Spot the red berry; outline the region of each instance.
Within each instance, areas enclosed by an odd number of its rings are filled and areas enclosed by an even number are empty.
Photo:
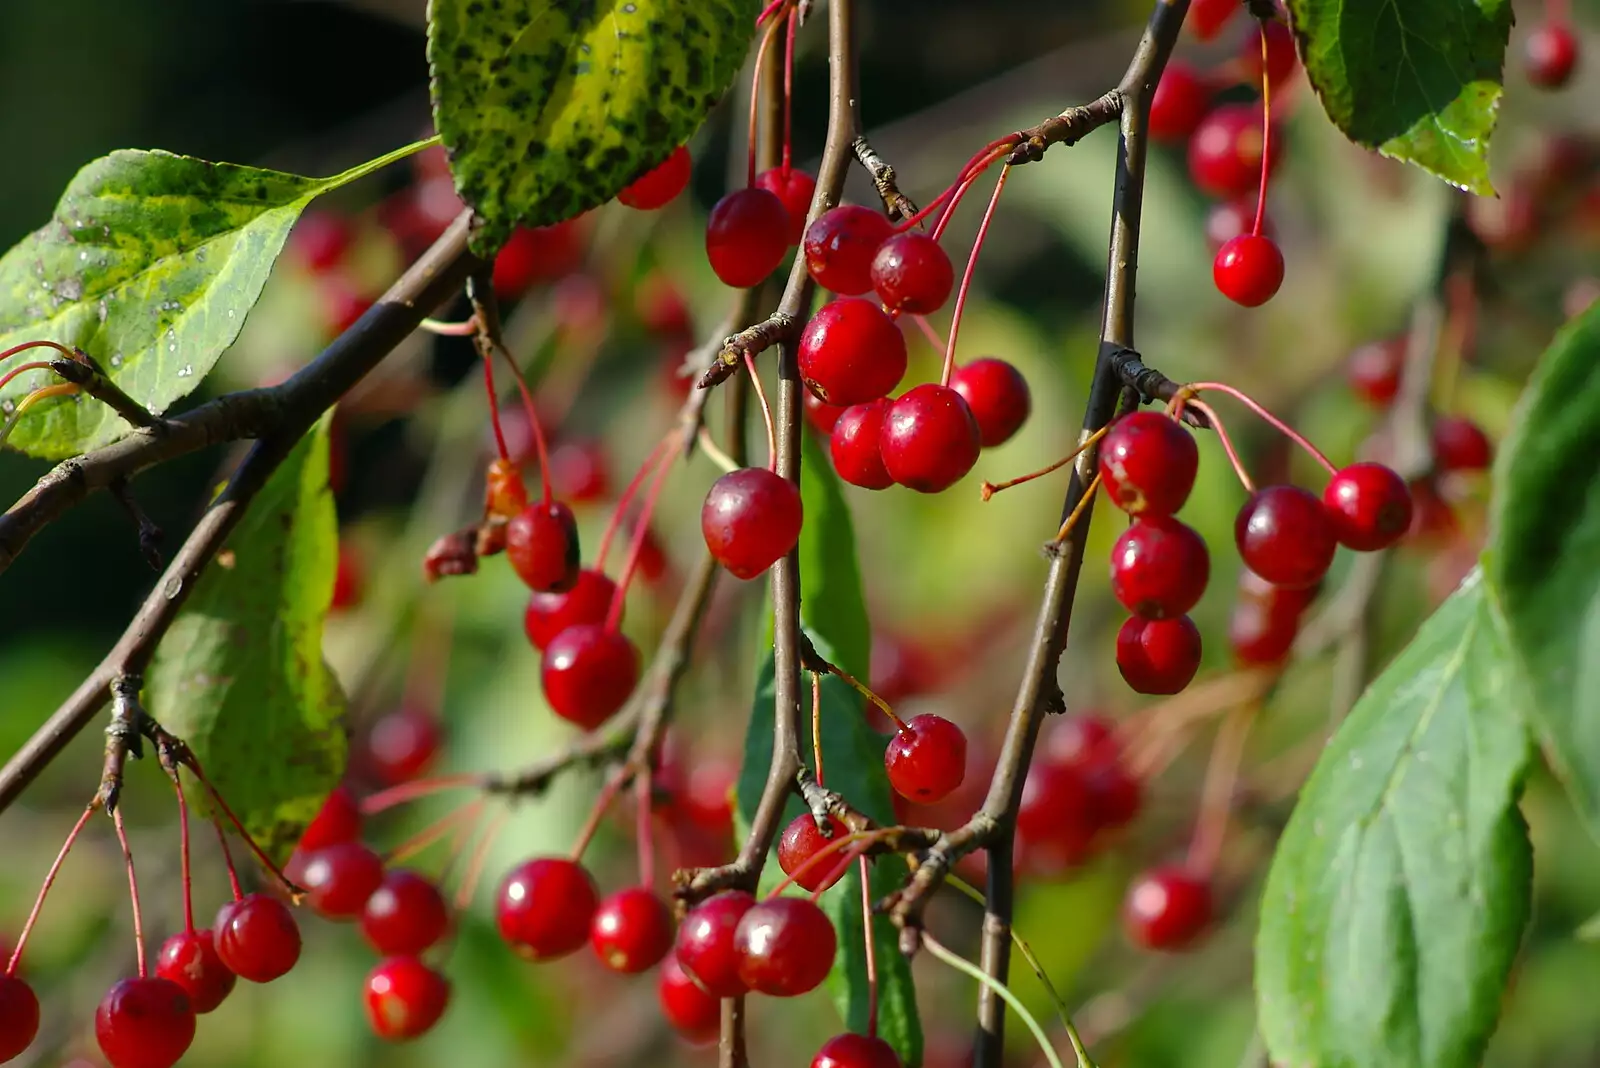
[[[583,945],[588,938],[592,919],[599,905],[598,893],[592,878],[582,866],[568,859],[551,857],[528,860],[509,872],[502,881],[497,895],[496,918],[500,937],[519,955],[532,960],[549,960],[568,955]]]
[[[1260,86],[1263,67],[1261,34],[1265,33],[1267,50],[1266,70],[1270,87],[1275,91],[1294,73],[1297,63],[1296,47],[1293,36],[1287,25],[1274,19],[1252,25],[1242,41],[1239,51],[1239,58],[1250,82]]]
[[[1169,618],[1184,615],[1200,600],[1209,579],[1209,556],[1204,540],[1192,529],[1175,519],[1165,516],[1141,516],[1116,540],[1111,557],[1111,579],[1113,592],[1121,604],[1135,615],[1150,619]]]
[[[716,894],[697,905],[686,914],[676,936],[675,962],[706,992],[715,997],[733,997],[745,992],[746,987],[739,975],[739,957],[735,947],[735,934],[742,918],[756,903],[753,896],[743,891],[731,890]],[[784,853],[780,844],[780,865]]]
[[[647,275],[635,286],[634,297],[635,311],[641,323],[647,331],[660,337],[673,338],[693,333],[689,308],[683,295],[676,284],[664,272],[657,270]]]
[[[910,314],[930,314],[942,307],[949,297],[954,283],[953,270],[949,258],[936,239],[924,234],[908,232],[894,235],[882,243],[871,261],[870,270],[872,285],[887,309]]]
[[[1295,588],[1315,585],[1325,575],[1332,561],[1337,544],[1333,518],[1318,497],[1299,487],[1279,484],[1257,491],[1241,509],[1235,521],[1235,539],[1241,558],[1249,569],[1273,584]]]
[[[1211,892],[1207,882],[1179,868],[1167,867],[1147,871],[1134,881],[1125,900],[1123,915],[1125,927],[1131,940],[1142,948],[1157,950],[1178,950],[1188,947],[1209,924],[1212,918]]]
[[[1443,471],[1474,471],[1487,469],[1492,461],[1492,445],[1483,430],[1472,421],[1462,417],[1442,416],[1435,420],[1432,431],[1432,446],[1436,468]]]
[[[798,372],[810,390],[827,403],[842,406],[864,403],[887,395],[904,376],[907,362],[907,346],[902,332],[876,303],[861,299],[837,299],[823,306],[806,325],[798,344]]]
[[[867,489],[884,489],[895,483],[885,467],[880,450],[880,439],[884,419],[891,407],[891,401],[886,398],[878,399],[846,408],[834,426],[830,438],[830,451],[836,471],[845,482]]]
[[[803,411],[806,419],[816,432],[825,436],[830,435],[846,408],[842,406],[829,404],[808,389],[802,393]]]
[[[226,905],[219,911],[214,927],[214,944],[222,963],[239,977],[255,983],[270,982],[288,973],[298,961],[301,950],[301,934],[293,915],[282,901],[257,893],[250,893]]]
[[[440,744],[440,726],[434,716],[420,707],[403,706],[373,723],[367,741],[367,755],[369,768],[381,782],[390,785],[411,781],[426,772],[437,756]]]
[[[1043,739],[1045,757],[1051,762],[1062,766],[1083,769],[1102,762],[1117,759],[1119,750],[1114,723],[1104,717],[1093,714],[1079,714],[1067,717],[1052,726]]]
[[[789,245],[798,245],[803,234],[815,188],[815,177],[804,171],[790,169],[774,168],[759,175],[756,180],[757,187],[773,193],[784,205],[788,218],[787,240]]]
[[[1205,226],[1207,240],[1215,253],[1234,238],[1254,232],[1257,207],[1254,197],[1220,201],[1212,205],[1207,215]],[[1275,232],[1270,217],[1263,212],[1261,219],[1261,235],[1273,239]]]
[[[701,512],[702,534],[713,557],[735,576],[746,581],[758,576],[787,554],[797,545],[803,519],[802,498],[795,484],[764,468],[744,468],[722,475],[709,490]]]
[[[524,614],[524,630],[531,644],[542,652],[563,630],[582,624],[598,625],[605,621],[616,591],[616,584],[599,570],[581,569],[573,588],[563,593],[532,593]]]
[[[688,975],[677,958],[669,955],[663,963],[658,977],[657,994],[663,1016],[679,1035],[693,1044],[701,1045],[716,1041],[720,1029],[721,1001],[704,990]]]
[[[304,832],[297,847],[301,852],[310,852],[340,842],[357,839],[361,834],[362,818],[357,800],[348,787],[341,784],[333,789],[325,799],[318,813]]]
[[[14,976],[0,974],[0,1063],[15,1059],[31,1045],[38,1032],[40,1012],[37,996],[26,982]]]
[[[194,1010],[198,1015],[215,1010],[235,987],[237,977],[218,956],[212,931],[190,929],[170,936],[161,948],[157,961],[157,975],[179,985],[189,997]]]
[[[1262,110],[1259,103],[1223,104],[1208,114],[1195,131],[1188,148],[1188,163],[1191,179],[1204,193],[1219,198],[1239,197],[1258,189],[1263,157]],[[1273,136],[1269,169],[1274,168],[1280,155],[1280,138]]]
[[[1174,418],[1155,411],[1132,411],[1116,421],[1108,430],[1099,447],[1099,471],[1111,502],[1130,515],[1172,515],[1182,508],[1193,487],[1199,464],[1198,447],[1191,433]]]
[[[1204,41],[1213,39],[1244,6],[1236,0],[1193,0],[1188,14],[1187,25],[1197,38]]]
[[[740,956],[739,974],[751,990],[771,996],[790,997],[806,993],[818,986],[832,968],[837,948],[837,937],[831,921],[819,906],[806,898],[778,897],[757,904],[742,917],[736,933],[736,949]]]
[[[893,234],[893,226],[881,212],[857,205],[841,205],[828,210],[811,223],[804,236],[803,251],[808,270],[817,284],[837,294],[848,296],[864,294],[873,288],[872,265],[877,251]]]
[[[692,159],[686,147],[679,146],[662,162],[633,181],[618,194],[617,199],[626,206],[639,210],[654,210],[663,207],[677,197],[688,185],[692,171]]]
[[[1121,628],[1117,637],[1116,656],[1118,668],[1128,685],[1137,693],[1149,695],[1169,695],[1181,692],[1192,680],[1200,664],[1202,647],[1200,631],[1186,614],[1174,618],[1150,620],[1135,616],[1128,619]]]
[[[1236,662],[1245,666],[1265,666],[1281,662],[1290,652],[1298,632],[1301,615],[1316,589],[1304,590],[1288,589],[1272,585],[1246,570],[1231,614],[1228,635]]]
[[[334,212],[312,210],[302,214],[291,231],[290,248],[310,271],[318,273],[332,269],[340,264],[354,239],[353,227],[348,219]]]
[[[1247,233],[1231,240],[1218,251],[1213,264],[1214,281],[1219,291],[1230,300],[1244,307],[1256,307],[1271,299],[1282,285],[1285,267],[1281,251],[1271,238]]]
[[[508,522],[506,530],[506,555],[516,573],[529,588],[539,592],[564,592],[575,584],[580,569],[581,552],[575,519],[569,507],[558,501],[530,503]]]
[[[581,265],[584,252],[581,227],[575,219],[547,227],[533,228],[522,227],[515,230],[496,256],[493,267],[492,287],[497,296],[504,300],[512,300],[521,296],[536,283],[556,279],[576,269]]]
[[[364,584],[364,574],[360,558],[355,549],[342,541],[339,549],[330,606],[330,611],[342,611],[356,606],[361,600]]]
[[[809,861],[833,842],[849,833],[848,827],[836,818],[830,816],[828,822],[831,834],[825,836],[810,813],[804,813],[793,820],[784,830],[777,845],[777,855],[780,867],[787,875],[801,874],[793,881],[805,890],[816,892],[834,886],[847,870],[842,864],[849,847],[834,850],[821,860],[806,866]]]
[[[1373,342],[1358,347],[1350,356],[1347,367],[1347,379],[1353,392],[1364,401],[1376,408],[1386,408],[1394,399],[1398,392],[1406,345],[1405,337],[1389,340]]]
[[[966,770],[967,740],[963,731],[953,722],[933,714],[923,714],[914,717],[890,739],[884,757],[886,772],[891,785],[898,794],[918,804],[934,804],[961,785]]]
[[[351,841],[332,845],[304,856],[298,880],[307,891],[307,902],[324,918],[338,920],[353,919],[359,916],[368,899],[383,881],[384,874],[383,861],[377,854],[359,842]]]
[[[350,330],[373,305],[373,301],[355,287],[349,279],[337,274],[328,274],[319,279],[319,295],[322,302],[326,328],[329,335],[338,335]]]
[[[1402,538],[1410,527],[1413,510],[1410,493],[1404,480],[1386,465],[1368,462],[1348,465],[1333,476],[1323,494],[1323,503],[1332,519],[1335,535],[1341,544],[1356,551],[1375,551],[1389,547]]]
[[[708,220],[705,243],[708,258],[714,272],[723,283],[734,288],[749,288],[761,283],[782,263],[790,244],[788,237],[790,220],[783,203],[777,196],[763,188],[749,187],[728,193],[715,205]]]
[[[99,1046],[112,1068],[170,1068],[184,1055],[195,1037],[195,1013],[189,998],[181,986],[165,978],[124,978],[116,983],[100,1002],[95,1015],[95,1031]]]
[[[563,630],[547,645],[541,669],[542,690],[553,712],[585,730],[593,730],[610,718],[627,700],[637,683],[640,671],[639,653],[633,642],[620,632],[600,624],[579,624]]]
[[[725,757],[697,755],[696,760],[680,763],[673,757],[665,758],[656,780],[670,797],[670,812],[673,817],[709,834],[729,835],[733,828],[732,793],[738,771],[737,765]]]
[[[902,1063],[893,1047],[880,1038],[851,1033],[845,1033],[828,1040],[821,1048],[812,1061],[811,1068],[902,1068]]]
[[[1411,528],[1407,535],[1408,539],[1424,543],[1438,544],[1448,542],[1456,533],[1458,526],[1453,508],[1440,494],[1437,484],[1431,479],[1421,479],[1412,482],[1409,488],[1413,503],[1413,520]]]
[[[387,1041],[402,1041],[415,1038],[429,1031],[440,1019],[448,1006],[451,990],[448,979],[413,956],[387,956],[367,975],[364,991],[365,1005],[369,1023],[375,1035]]]
[[[668,906],[647,887],[637,886],[618,891],[601,901],[591,921],[589,936],[591,948],[606,967],[622,974],[635,974],[645,971],[659,963],[672,948],[674,936],[673,915]]]
[[[1578,41],[1570,26],[1560,22],[1549,22],[1535,27],[1526,38],[1524,57],[1526,73],[1531,84],[1543,88],[1560,88],[1569,81],[1578,60]]]
[[[1085,771],[1085,781],[1089,799],[1089,808],[1098,830],[1110,830],[1124,826],[1132,821],[1142,806],[1143,795],[1139,780],[1126,770],[1119,761],[1114,758],[1097,762]]]
[[[1031,411],[1031,394],[1027,381],[1013,365],[994,357],[982,357],[954,369],[949,384],[966,400],[979,427],[981,444],[985,448],[995,447],[1009,440],[1027,419]]]
[[[966,400],[955,389],[926,382],[913,388],[894,401],[884,418],[879,445],[885,468],[896,483],[923,493],[938,493],[948,488],[973,469],[981,448],[980,429]]]
[[[605,453],[601,443],[588,440],[562,442],[550,451],[549,460],[553,490],[565,500],[576,504],[591,503],[606,497],[610,489]]]
[[[1050,761],[1036,761],[1028,772],[1017,816],[1018,853],[1024,867],[1038,875],[1051,876],[1076,866],[1087,858],[1098,824],[1082,768]]]
[[[383,881],[366,902],[360,921],[361,931],[366,940],[381,955],[420,954],[444,936],[449,924],[449,913],[442,893],[434,882],[413,872],[401,869],[387,872]]]
[[[1205,116],[1211,105],[1212,88],[1207,79],[1193,67],[1180,61],[1168,62],[1151,98],[1148,133],[1155,140],[1167,142],[1182,142],[1193,133]]]

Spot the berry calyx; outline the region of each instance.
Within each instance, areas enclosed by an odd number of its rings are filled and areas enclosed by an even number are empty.
[[[756,180],[756,186],[774,194],[782,202],[788,216],[789,223],[786,235],[789,245],[798,245],[805,231],[805,225],[815,188],[815,177],[806,172],[794,169],[775,168],[761,173]]]
[[[967,739],[960,727],[948,720],[934,714],[922,714],[912,718],[889,741],[884,758],[885,767],[890,784],[899,795],[918,804],[932,804],[944,798],[961,785],[966,769]]]
[[[1406,341],[1402,338],[1367,343],[1357,348],[1350,356],[1346,370],[1348,384],[1355,394],[1372,407],[1380,409],[1388,407],[1398,394]]]
[[[617,199],[626,206],[638,210],[656,210],[671,202],[687,187],[692,173],[692,159],[686,147],[680,145],[661,163],[637,178],[619,193]]]
[[[1195,130],[1188,147],[1188,165],[1191,179],[1200,190],[1219,199],[1241,197],[1256,190],[1260,181],[1264,151],[1271,152],[1266,164],[1270,170],[1276,167],[1282,138],[1272,137],[1270,149],[1264,149],[1262,110],[1260,103],[1222,104],[1210,112]]]
[[[604,623],[616,592],[616,583],[599,570],[586,568],[581,570],[572,589],[559,593],[532,593],[524,613],[524,630],[531,644],[542,652],[563,630],[582,624],[598,625]]]
[[[359,916],[371,895],[384,880],[383,860],[374,852],[359,842],[345,842],[336,844],[303,856],[297,879],[307,892],[306,900],[324,919],[349,920]]]
[[[1551,89],[1563,87],[1570,79],[1578,60],[1578,41],[1572,29],[1563,22],[1551,22],[1535,27],[1525,40],[1524,61],[1528,81],[1537,87]]]
[[[839,838],[849,833],[848,827],[835,817],[828,817],[829,834],[825,835],[809,812],[796,817],[785,829],[778,842],[777,855],[780,867],[788,875],[801,873],[795,880],[796,885],[813,892],[824,890],[836,884],[845,873],[841,868],[843,849],[835,851],[821,861],[806,867],[808,861]]]
[[[818,905],[806,898],[778,897],[755,905],[742,918],[736,932],[736,949],[740,956],[739,975],[750,989],[770,996],[791,997],[806,993],[819,986],[832,967],[837,947],[837,937],[831,921]]]
[[[1108,495],[1115,506],[1131,515],[1172,515],[1182,508],[1193,488],[1199,461],[1198,447],[1191,433],[1175,419],[1155,411],[1133,411],[1117,420],[1108,430],[1099,447],[1099,472]]]
[[[872,264],[879,247],[893,235],[893,226],[883,214],[866,207],[855,205],[840,205],[822,213],[807,229],[802,242],[803,255],[809,272],[818,285],[840,295],[855,297],[873,289]]]
[[[1015,435],[1031,413],[1031,393],[1027,381],[1012,364],[994,357],[983,357],[954,368],[949,384],[966,400],[979,428],[981,446],[987,448],[999,446]]]
[[[0,1063],[15,1059],[30,1046],[37,1035],[40,1017],[39,1001],[30,985],[16,976],[0,974]]]
[[[373,724],[367,739],[367,765],[376,778],[389,786],[410,781],[425,773],[437,756],[441,739],[440,727],[435,717],[425,709],[412,705],[406,705],[386,715]]]
[[[778,196],[764,188],[749,187],[726,194],[714,207],[708,220],[705,241],[706,252],[713,271],[726,286],[743,289],[760,284],[781,264],[790,246],[789,235],[791,221],[785,206]]]
[[[811,1068],[901,1068],[902,1063],[893,1047],[880,1038],[851,1033],[836,1036],[825,1043],[818,1052],[811,1063]]]
[[[663,1015],[667,1021],[682,1038],[696,1045],[702,1045],[716,1040],[720,1029],[721,999],[708,993],[689,976],[676,956],[669,956],[663,963],[658,977],[657,988],[658,1001]]]
[[[716,894],[689,910],[677,932],[673,961],[708,994],[716,998],[736,996],[745,992],[746,987],[739,975],[739,958],[735,944],[735,935],[741,919],[756,903],[753,896],[743,891],[731,890]],[[783,856],[780,844],[780,865]]]
[[[581,552],[575,518],[569,507],[558,501],[546,502],[531,503],[508,522],[506,529],[506,555],[516,573],[529,588],[537,592],[563,592],[575,585],[581,562]]]
[[[895,484],[884,465],[880,449],[880,440],[883,422],[893,402],[886,398],[878,399],[846,408],[833,426],[830,438],[830,452],[836,472],[846,482],[859,487],[876,490]]]
[[[1271,299],[1283,283],[1285,266],[1281,250],[1271,238],[1254,234],[1244,234],[1229,240],[1218,252],[1213,263],[1213,276],[1216,287],[1227,298],[1244,307],[1257,307]]]
[[[883,420],[879,445],[885,468],[896,483],[923,493],[938,493],[948,488],[973,469],[982,446],[978,423],[963,396],[952,388],[931,383],[916,386],[894,401]]]
[[[1404,480],[1386,465],[1368,462],[1360,462],[1344,467],[1333,476],[1323,494],[1323,503],[1332,519],[1335,535],[1340,543],[1355,551],[1376,551],[1387,548],[1401,539],[1410,528],[1413,512],[1410,492]]]
[[[164,942],[157,959],[157,975],[180,985],[189,997],[195,1014],[208,1013],[216,1009],[235,987],[238,978],[223,962],[217,952],[212,931],[191,929],[173,935]]]
[[[658,964],[672,948],[674,935],[673,916],[667,905],[648,888],[637,886],[618,891],[601,901],[591,921],[589,936],[591,948],[606,967],[622,974],[637,974]]]
[[[435,943],[445,934],[449,924],[449,913],[443,895],[435,883],[414,872],[398,868],[386,873],[382,882],[367,900],[360,919],[361,932],[369,944],[381,955],[418,955]]]
[[[556,714],[585,730],[593,730],[612,716],[627,700],[637,683],[640,670],[639,653],[633,642],[620,632],[599,624],[581,624],[564,629],[547,645],[541,668],[541,687],[547,701]]]
[[[225,905],[219,911],[213,930],[216,951],[223,964],[238,977],[257,983],[270,982],[288,973],[297,962],[301,952],[301,934],[293,914],[283,902],[259,893],[251,893]]]
[[[795,548],[804,518],[800,491],[794,483],[765,468],[742,468],[719,477],[708,493],[701,512],[702,535],[713,557],[735,576],[745,581],[758,576]]]
[[[1123,908],[1124,925],[1130,939],[1140,947],[1153,950],[1178,950],[1186,948],[1205,930],[1212,918],[1212,899],[1208,882],[1180,868],[1164,867],[1150,870],[1138,877],[1130,886]]]
[[[884,397],[898,385],[906,370],[907,348],[903,333],[875,302],[856,298],[843,298],[824,305],[807,323],[798,346],[798,369],[804,383],[820,399],[832,405],[851,406]]]
[[[516,953],[530,960],[550,960],[570,954],[587,942],[592,919],[599,905],[598,892],[590,875],[580,864],[564,858],[548,857],[528,860],[505,875],[499,888],[496,901],[496,922],[501,937]]]
[[[1112,589],[1119,602],[1133,614],[1148,619],[1160,619],[1185,615],[1199,600],[1209,580],[1209,556],[1204,540],[1191,528],[1169,516],[1148,515],[1139,517],[1117,540],[1112,551],[1110,568]]]
[[[1442,471],[1475,471],[1487,469],[1491,465],[1493,453],[1492,444],[1483,430],[1471,420],[1454,416],[1441,416],[1434,422],[1432,430],[1432,449],[1436,468]]]
[[[107,993],[96,1009],[95,1030],[97,1041],[111,1068],[169,1068],[181,1058],[192,1043],[196,1027],[195,1012],[183,988],[170,980],[158,977],[120,979]]]
[[[873,288],[888,310],[911,314],[930,314],[942,307],[949,298],[954,282],[953,269],[949,258],[937,240],[925,234],[907,232],[893,235],[881,244],[871,262],[870,271]]]
[[[1144,619],[1138,616],[1130,617],[1119,630],[1116,645],[1116,659],[1119,670],[1128,685],[1137,693],[1149,695],[1167,695],[1179,693],[1192,681],[1201,661],[1202,645],[1200,631],[1186,614],[1168,619]]]
[[[1172,61],[1167,64],[1151,98],[1148,131],[1153,140],[1171,143],[1181,142],[1192,135],[1210,108],[1212,88],[1207,79],[1193,67],[1180,61]]]
[[[1333,518],[1318,497],[1297,486],[1277,485],[1257,491],[1241,509],[1235,521],[1235,539],[1241,557],[1248,568],[1267,581],[1277,585],[1295,588],[1312,586],[1321,580],[1330,566],[1337,546]]]
[[[297,849],[302,852],[311,852],[329,845],[357,839],[361,832],[362,818],[356,798],[348,787],[342,784],[332,790],[300,839]]]
[[[413,956],[388,956],[367,975],[364,988],[364,1000],[368,1021],[375,1035],[387,1041],[402,1041],[415,1038],[429,1031],[442,1016],[449,1004],[451,989],[448,979]]]

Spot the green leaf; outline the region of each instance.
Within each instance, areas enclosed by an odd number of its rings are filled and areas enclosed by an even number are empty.
[[[147,680],[146,703],[155,719],[189,743],[208,776],[260,845],[279,861],[286,857],[344,770],[347,748],[343,691],[322,657],[322,629],[331,601],[337,555],[337,524],[327,478],[329,449],[326,417],[293,451],[261,491],[215,563],[203,573],[189,601],[161,643]]]
[[[870,666],[870,628],[863,598],[849,510],[828,460],[809,435],[804,438],[801,487],[806,515],[800,541],[802,625],[820,654],[857,678],[867,678]],[[891,795],[883,763],[886,740],[868,725],[861,696],[831,675],[822,680],[823,770],[825,783],[876,822],[887,826],[895,822]],[[839,954],[827,984],[849,1029],[866,1033],[868,994],[859,874],[855,869],[820,899],[839,933]],[[910,968],[898,949],[896,933],[885,917],[872,921],[879,982],[879,1035],[897,1049],[906,1068],[914,1068],[921,1063],[922,1038]],[[769,623],[735,799],[740,834],[747,832],[766,778],[773,748],[774,670]],[[907,869],[894,857],[878,858],[871,868],[871,892],[876,901],[903,885]],[[763,887],[774,887],[783,877],[773,857],[763,872]],[[786,822],[802,814],[804,808],[796,798],[788,806]]]
[[[1504,445],[1496,470],[1491,539],[1484,567],[1535,699],[1528,705],[1529,718],[1553,767],[1593,835],[1600,839],[1600,471],[1594,460],[1600,452],[1600,310],[1597,306],[1563,330],[1543,356],[1526,389],[1514,430]]]
[[[313,198],[432,143],[424,141],[325,180],[153,151],[119,150],[86,165],[67,186],[50,221],[0,257],[0,350],[30,340],[51,340],[89,352],[124,391],[157,415],[194,390],[238,335],[297,217]],[[128,426],[106,406],[82,396],[69,396],[30,408],[8,440],[13,447],[39,458],[60,459],[106,444],[127,433]],[[48,371],[26,372],[0,392],[0,405],[7,413],[24,394],[56,380]]]
[[[1450,183],[1475,193],[1493,195],[1486,156],[1502,93],[1502,69],[1512,21],[1512,6],[1505,0],[1287,0],[1308,76],[1330,118],[1350,139],[1390,157],[1414,163]]]
[[[1265,886],[1256,954],[1257,1001],[1261,1027],[1274,1063],[1289,1068],[1476,1068],[1493,1028],[1509,971],[1529,912],[1531,848],[1517,802],[1528,757],[1518,670],[1480,575],[1475,571],[1365,693],[1328,746],[1304,789],[1279,845]]]
[[[498,247],[518,223],[533,226],[557,223],[604,203],[686,141],[725,92],[745,59],[760,0],[431,0],[428,49],[434,121],[448,151],[457,189],[483,220],[473,245],[480,254]]]

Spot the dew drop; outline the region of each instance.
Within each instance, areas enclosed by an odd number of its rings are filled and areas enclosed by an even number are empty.
[[[7,415],[13,414],[15,408],[15,404],[11,399],[0,400],[0,411]]]
[[[228,318],[235,318],[235,310],[230,307],[227,311]]]
[[[79,257],[80,262],[86,262],[89,258],[89,254],[87,250],[80,250]]]
[[[121,366],[123,362],[123,355],[119,350],[110,357],[110,367],[117,368]]]
[[[187,364],[178,370],[177,377],[184,378],[192,376],[194,372],[192,365]]]

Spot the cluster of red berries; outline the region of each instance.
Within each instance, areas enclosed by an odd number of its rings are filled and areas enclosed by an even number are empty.
[[[1043,734],[1026,779],[1018,811],[1014,849],[1017,868],[1041,878],[1056,878],[1085,862],[1138,816],[1144,799],[1138,778],[1127,768],[1112,722],[1094,714],[1080,714],[1067,718]]]

